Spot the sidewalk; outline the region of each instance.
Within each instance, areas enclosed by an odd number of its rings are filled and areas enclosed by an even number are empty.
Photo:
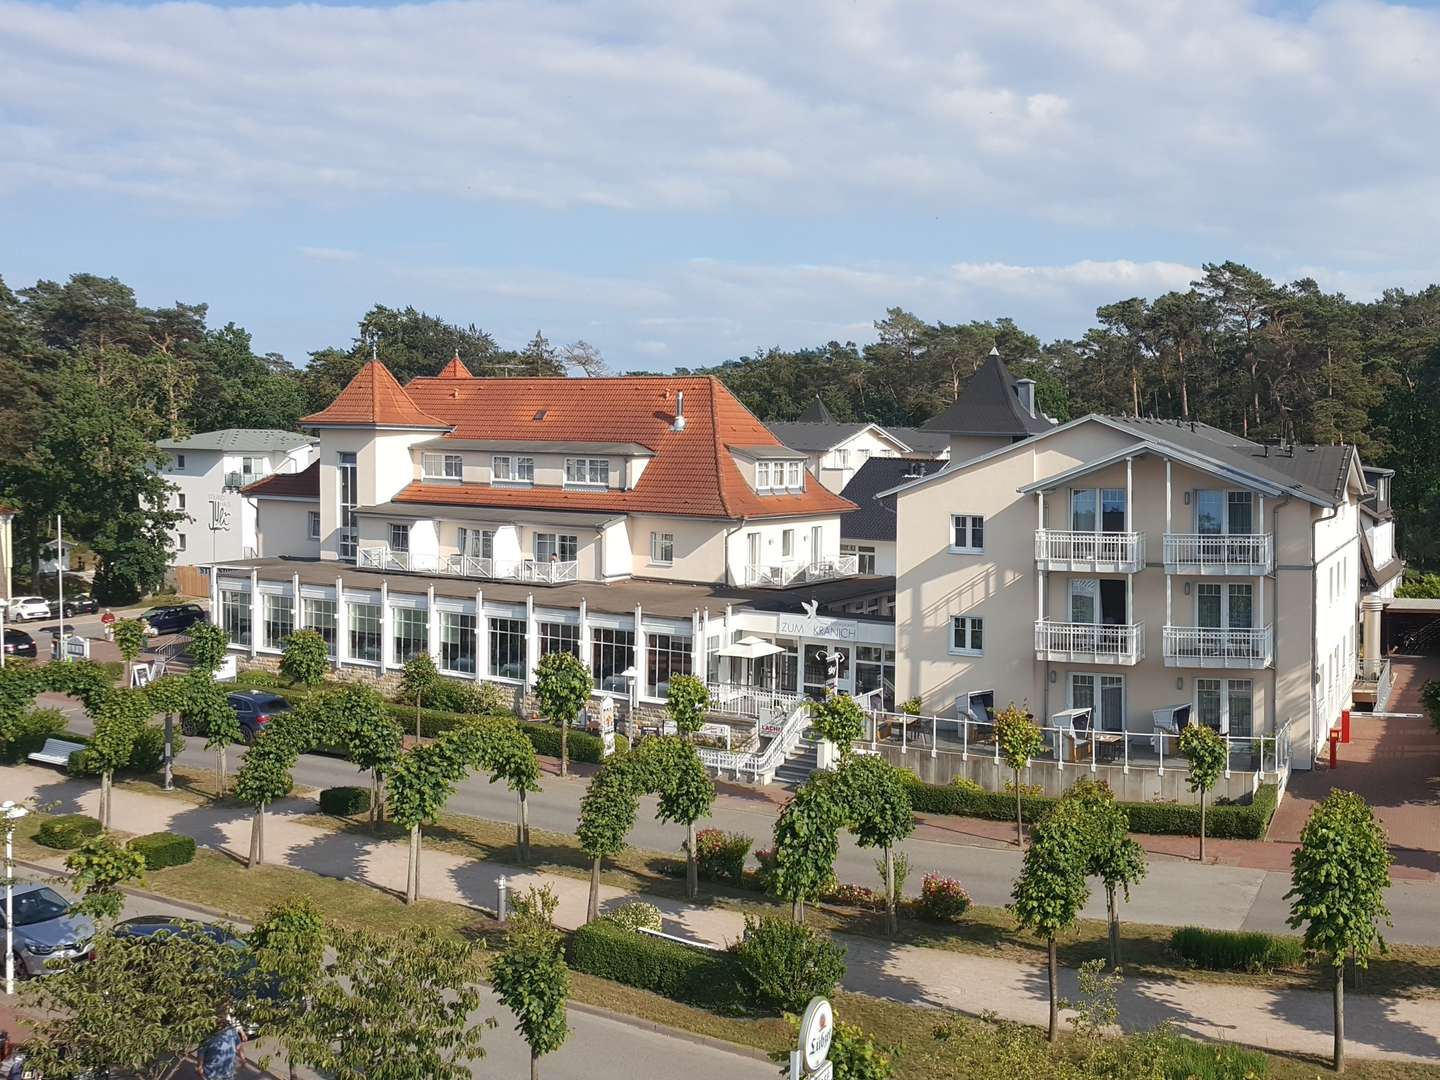
[[[976,1014],[986,1011],[1026,1023],[1044,1024],[1047,1008],[1045,968],[979,956],[845,936],[848,958],[847,989],[900,1001]],[[1311,991],[1278,992],[1182,980],[1126,980],[1119,1000],[1125,1024],[1140,1029],[1167,1020],[1184,1032],[1291,1052],[1325,1055],[1330,1051],[1330,995]],[[406,845],[319,829],[294,819],[316,811],[309,800],[291,799],[276,805],[266,823],[266,860],[399,892],[403,889],[407,865]],[[584,922],[588,883],[581,878],[538,873],[494,862],[479,862],[428,849],[422,860],[421,892],[427,898],[494,908],[496,879],[503,873],[520,889],[547,883],[560,898],[557,923],[571,929]],[[1433,1061],[1440,1057],[1440,1010],[1433,999],[1379,998],[1355,994],[1347,997],[1347,1037],[1354,1057]],[[249,815],[235,807],[190,806],[168,798],[117,789],[113,792],[115,828],[136,833],[169,829],[195,837],[199,843],[243,857],[248,850]],[[89,782],[64,778],[49,770],[25,766],[0,769],[6,797],[59,803],[58,812],[94,812],[99,794]],[[662,911],[665,932],[721,946],[739,937],[744,925],[739,913],[646,896]],[[602,910],[633,898],[617,888],[601,886]],[[1077,991],[1073,972],[1065,971],[1061,991],[1073,998]]]

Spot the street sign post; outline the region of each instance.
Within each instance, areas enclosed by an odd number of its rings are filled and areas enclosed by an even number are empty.
[[[834,1033],[834,1019],[832,1007],[827,999],[818,996],[811,999],[800,1022],[796,1049],[790,1053],[790,1080],[831,1080],[833,1073],[833,1065],[828,1059]]]

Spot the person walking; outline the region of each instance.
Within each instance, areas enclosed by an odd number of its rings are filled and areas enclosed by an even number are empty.
[[[222,1027],[201,1046],[198,1055],[200,1080],[235,1080],[240,1064],[244,1061],[243,1044],[245,1035],[239,1024],[227,1014],[223,1019]]]

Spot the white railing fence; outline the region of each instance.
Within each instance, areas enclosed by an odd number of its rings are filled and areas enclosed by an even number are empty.
[[[1226,666],[1234,660],[1249,664],[1268,664],[1273,656],[1273,630],[1269,626],[1257,628],[1214,628],[1165,626],[1163,632],[1164,655],[1168,659],[1202,661],[1208,666]]]
[[[1114,625],[1082,623],[1065,623],[1040,620],[1035,623],[1035,647],[1038,652],[1061,654],[1083,658],[1113,657],[1120,660],[1137,661],[1144,656],[1143,641],[1144,623]]]
[[[544,584],[559,584],[578,581],[578,562],[574,560],[552,561],[531,559],[505,560],[455,554],[443,556],[422,555],[407,551],[396,551],[384,546],[360,547],[357,552],[357,567],[369,569],[431,573],[453,576],[511,580]]]
[[[1271,566],[1274,539],[1270,533],[1244,534],[1191,534],[1167,533],[1164,537],[1164,562],[1168,565],[1180,564],[1212,567]]]
[[[1145,534],[1137,532],[1107,532],[1047,530],[1037,530],[1035,537],[1037,560],[1048,562],[1113,563],[1135,564],[1144,562]]]
[[[699,748],[697,752],[705,766],[741,779],[747,778],[756,783],[767,783],[797,743],[810,722],[809,700],[800,700],[795,703],[763,749],[726,751],[710,748]],[[761,734],[757,726],[756,738]]]
[[[728,715],[743,716],[757,721],[757,726],[775,725],[782,721],[802,698],[799,694],[750,685],[722,683],[710,685],[711,711]]]
[[[858,575],[859,569],[859,554],[845,554],[834,557],[805,562],[790,560],[772,564],[747,564],[744,571],[745,584],[750,587],[785,587],[795,584],[828,580]]]

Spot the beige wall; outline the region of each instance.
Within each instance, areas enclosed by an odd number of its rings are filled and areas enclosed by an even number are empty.
[[[1011,440],[1007,438],[956,434],[952,434],[950,440],[949,460],[953,462],[967,461],[1010,444]]]
[[[289,555],[311,558],[320,556],[320,541],[310,540],[308,532],[308,513],[318,509],[318,501],[295,501],[276,499],[256,499],[258,553],[262,558]]]
[[[725,580],[725,533],[736,524],[728,521],[660,516],[632,515],[629,523],[634,575],[680,581],[719,582]],[[674,561],[669,567],[651,563],[651,532],[674,534]]]

